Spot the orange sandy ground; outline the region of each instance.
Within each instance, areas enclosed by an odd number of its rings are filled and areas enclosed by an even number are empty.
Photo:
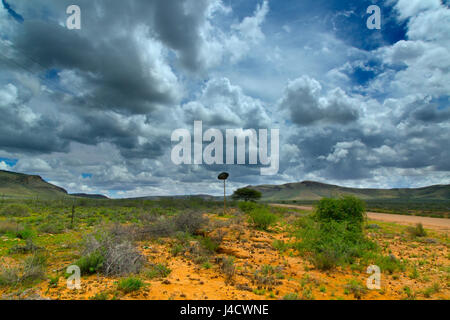
[[[171,299],[216,300],[239,300],[282,299],[285,295],[296,293],[300,299],[310,297],[304,295],[305,290],[310,290],[314,299],[356,299],[351,293],[345,292],[345,284],[352,279],[358,279],[364,285],[369,275],[363,272],[339,269],[327,272],[314,270],[308,261],[291,250],[281,253],[271,245],[275,239],[289,241],[288,234],[280,227],[270,233],[253,230],[247,223],[222,228],[227,234],[219,250],[224,254],[234,256],[237,270],[232,282],[227,282],[218,264],[211,260],[212,269],[206,269],[196,264],[187,256],[172,257],[169,252],[172,240],[139,242],[139,248],[148,261],[154,263],[167,263],[172,272],[167,278],[149,280],[141,276],[147,286],[134,293],[124,294],[117,290],[117,279],[96,275],[82,278],[82,290],[69,290],[66,286],[66,279],[61,277],[56,288],[49,286],[49,281],[45,281],[33,288],[39,295],[52,299],[75,300],[88,299],[99,293],[108,292],[108,298],[166,300]],[[447,244],[441,242],[430,244],[417,243],[412,249],[412,240],[404,241],[399,234],[385,238],[382,233],[369,235],[381,245],[387,246],[391,253],[400,259],[405,258],[412,261],[426,260],[427,264],[417,267],[421,277],[414,279],[409,278],[410,269],[392,275],[382,274],[382,290],[367,290],[362,299],[374,300],[381,299],[403,299],[407,297],[403,289],[407,285],[418,299],[426,299],[422,292],[434,283],[440,283],[440,292],[433,294],[430,299],[449,299],[449,257]],[[279,279],[277,284],[263,291],[263,286],[257,293],[258,285],[252,282],[254,278],[254,272],[265,264],[275,267],[281,266],[284,279]],[[72,261],[66,259],[50,265],[49,269],[53,271],[67,267]],[[0,296],[11,291],[0,289]]]

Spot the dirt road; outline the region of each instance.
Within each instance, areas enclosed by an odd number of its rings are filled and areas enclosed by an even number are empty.
[[[404,225],[415,225],[421,223],[426,228],[448,233],[450,230],[450,219],[438,218],[415,216],[402,215],[370,212],[367,213],[368,218],[372,220],[388,222],[396,223]],[[287,205],[281,204],[271,204],[272,206],[297,209],[304,210],[312,210],[314,207],[306,206]]]

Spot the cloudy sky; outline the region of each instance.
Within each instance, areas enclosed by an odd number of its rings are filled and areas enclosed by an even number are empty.
[[[0,169],[35,174],[72,192],[102,193],[114,197],[186,194],[221,194],[221,185],[215,178],[223,169],[231,173],[230,189],[250,184],[274,184],[311,180],[356,187],[413,187],[450,183],[450,11],[448,1],[430,0],[343,1],[339,0],[139,0],[123,1],[79,0],[2,0],[0,7]],[[280,129],[280,170],[276,176],[261,176],[258,166],[242,165],[175,165],[171,163],[172,131],[179,128],[193,129],[193,120],[201,120],[205,128]],[[67,7],[76,3],[81,9],[81,30],[70,30],[66,27]],[[381,30],[369,30],[366,25],[368,7],[374,3],[382,9]]]

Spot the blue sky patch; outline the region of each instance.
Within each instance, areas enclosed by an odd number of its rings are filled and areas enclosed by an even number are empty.
[[[10,167],[12,167],[16,165],[18,161],[18,159],[2,158],[0,156],[0,162],[4,162],[5,163]]]

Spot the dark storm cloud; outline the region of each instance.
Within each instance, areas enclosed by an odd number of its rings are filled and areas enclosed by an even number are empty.
[[[414,111],[413,116],[414,119],[419,121],[424,122],[439,123],[446,122],[450,120],[450,111],[449,107],[443,110],[439,110],[436,105],[428,105],[430,106],[425,106],[421,108]]]
[[[77,94],[80,89],[89,88],[89,94],[79,102],[87,101],[88,107],[93,108],[119,110],[134,113],[145,113],[151,111],[158,105],[174,102],[170,90],[161,90],[158,83],[159,79],[151,76],[152,68],[145,64],[140,57],[135,43],[124,38],[113,39],[105,41],[85,38],[74,32],[58,25],[39,21],[25,21],[23,28],[15,40],[16,48],[30,56],[42,66],[48,69],[59,69],[74,70],[83,81],[83,88],[69,86],[69,90]]]
[[[55,20],[65,21],[67,17],[65,10],[71,1],[61,1],[51,4],[46,1],[35,1],[30,11],[29,2],[18,1],[17,6],[25,15],[25,22],[7,35],[13,45],[3,52],[9,57],[8,70],[18,74],[25,70],[37,75],[52,91],[47,93],[50,100],[41,103],[40,112],[36,112],[37,121],[30,123],[13,116],[12,111],[2,118],[1,143],[7,150],[19,150],[46,153],[54,151],[66,151],[71,141],[89,145],[108,142],[116,146],[125,158],[155,158],[161,156],[170,146],[169,140],[171,131],[163,128],[171,113],[170,109],[177,103],[181,91],[177,84],[177,77],[166,60],[166,54],[157,42],[161,41],[178,54],[182,65],[192,71],[200,66],[199,52],[201,44],[199,29],[206,18],[206,11],[210,1],[155,1],[110,2],[106,1],[78,1],[82,15],[82,30],[69,30]],[[126,117],[141,114],[148,119],[131,120]],[[54,70],[55,78],[43,79],[49,70]],[[32,97],[31,93],[29,99],[16,104],[24,107]],[[39,16],[39,12],[49,12],[48,17]],[[26,90],[20,87],[20,95],[25,95]],[[53,116],[57,107],[58,117]],[[6,83],[15,77],[10,76]]]
[[[8,12],[17,22],[22,23],[24,20],[22,16],[12,9],[10,4],[5,0],[2,0],[3,7],[8,11]]]
[[[68,142],[58,138],[58,123],[50,117],[35,114],[31,109],[24,105],[29,102],[31,97],[29,92],[25,89],[10,83],[5,87],[0,89],[0,110],[1,114],[0,121],[0,145],[2,149],[14,152],[19,151],[30,153],[47,153],[55,151],[68,151]]]
[[[71,190],[93,192],[100,190],[130,191],[127,195],[202,193],[221,193],[221,184],[216,180],[218,171],[231,172],[230,188],[251,184],[278,183],[309,179],[367,184],[411,177],[406,184],[428,181],[427,174],[432,173],[434,181],[446,180],[450,169],[448,144],[450,115],[444,97],[435,95],[445,91],[447,65],[445,41],[406,41],[372,52],[359,50],[375,38],[366,36],[372,32],[362,28],[346,45],[334,37],[336,32],[317,29],[301,18],[307,30],[292,21],[308,15],[295,9],[286,14],[286,4],[256,1],[260,9],[253,11],[256,3],[234,6],[226,15],[211,15],[217,6],[230,4],[212,0],[132,0],[128,1],[78,0],[82,16],[82,30],[67,30],[64,25],[71,0],[15,0],[10,6],[25,19],[23,24],[16,23],[6,9],[0,8],[0,54],[0,77],[0,157],[19,159],[16,169],[36,173],[43,169],[46,176]],[[280,129],[280,169],[278,177],[260,177],[260,167],[247,165],[175,166],[170,160],[171,134],[174,129],[184,128],[192,132],[194,120],[203,120],[203,129]],[[351,27],[338,30],[338,38],[360,24],[358,13],[348,13],[349,3],[344,12],[322,12],[323,4],[318,5],[319,12],[309,19],[339,17],[338,29],[349,18]],[[374,47],[391,43],[379,38]],[[421,20],[427,34],[436,34]],[[408,65],[396,69],[391,65],[395,63]],[[341,2],[333,1],[339,11]],[[83,173],[91,173],[88,178],[81,177]],[[309,6],[307,1],[299,6]]]
[[[280,102],[280,108],[288,111],[290,121],[300,125],[312,125],[318,123],[331,123],[348,124],[358,119],[359,115],[353,101],[339,88],[328,92],[326,96],[321,96],[322,87],[319,82],[308,77],[301,77],[289,83],[286,89],[283,97]]]
[[[198,70],[201,66],[200,56],[199,52],[202,41],[200,37],[200,28],[205,21],[205,12],[210,1],[206,0],[184,1],[184,5],[181,1],[175,0],[160,0],[155,2],[155,13],[154,11],[155,21],[154,26],[159,38],[167,45],[181,54],[181,62],[184,66],[193,71]]]

